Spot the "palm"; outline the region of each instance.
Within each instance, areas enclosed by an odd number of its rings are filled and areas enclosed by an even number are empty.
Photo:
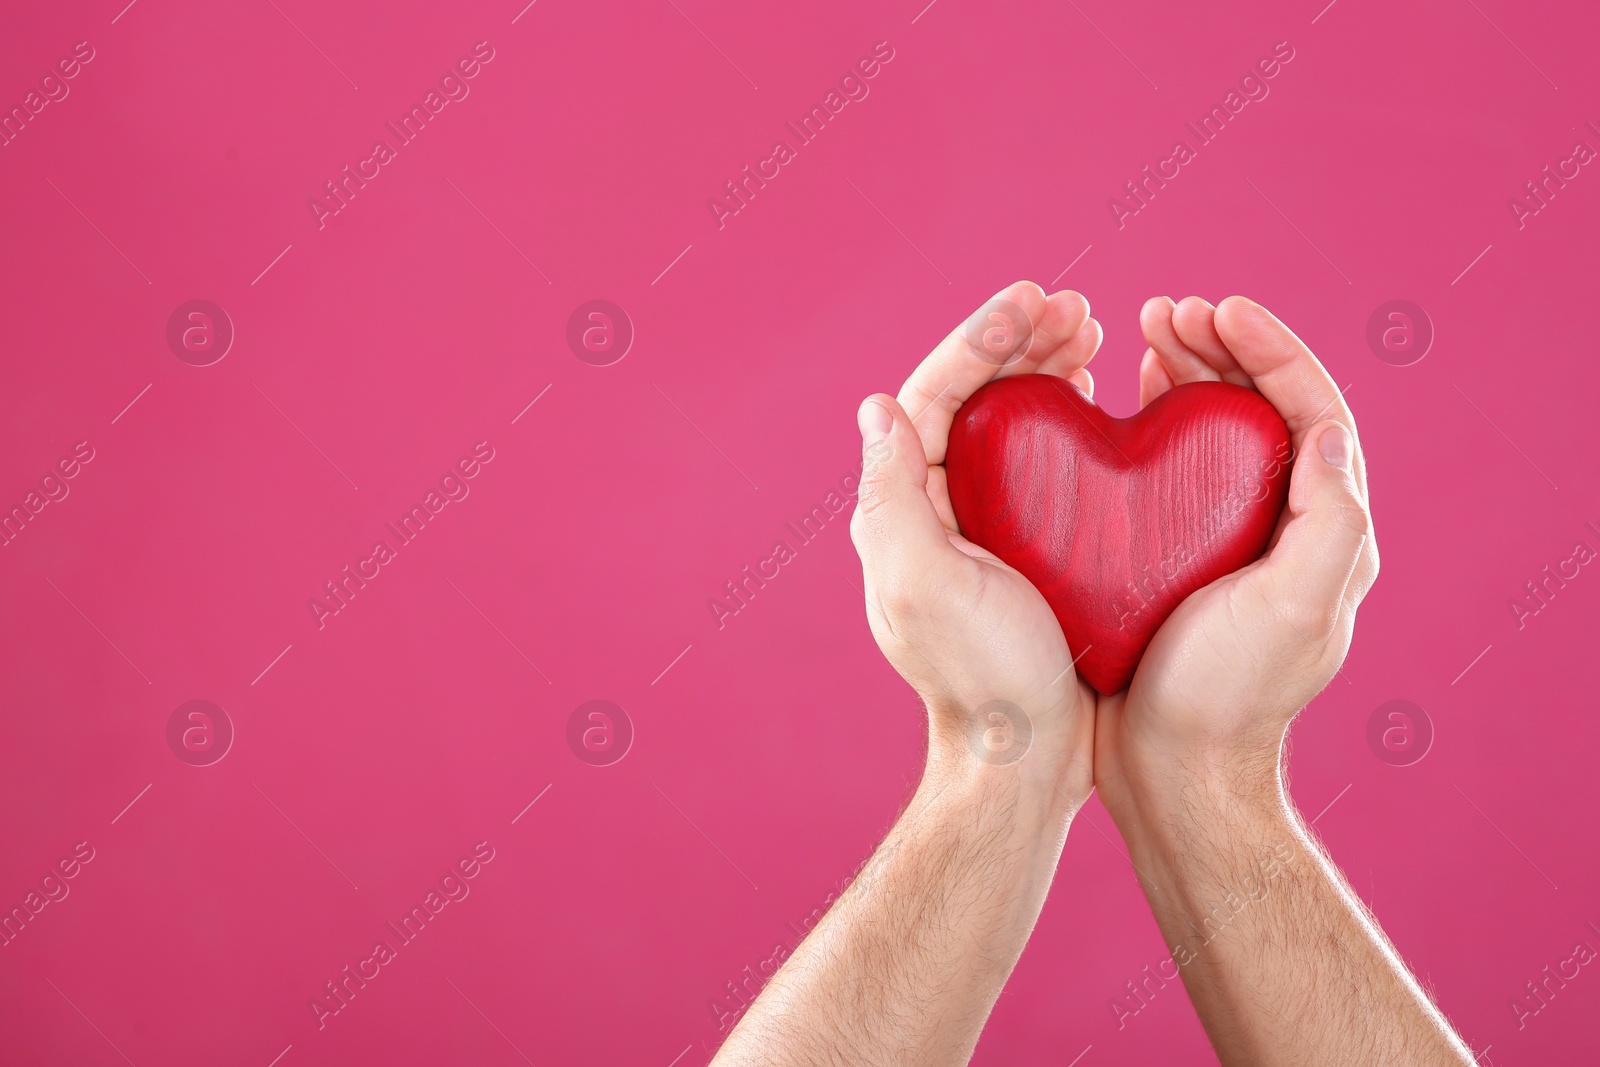
[[[949,593],[949,624],[961,646],[983,649],[984,676],[1010,679],[1011,685],[1030,706],[1053,709],[1065,717],[1093,712],[1093,691],[1079,680],[1072,668],[1073,658],[1053,610],[1039,591],[1018,571],[962,536],[951,519],[947,524],[948,539],[954,551],[943,562],[949,573],[938,577]],[[943,517],[951,512],[942,477],[934,477],[930,470],[930,499]]]
[[[1223,719],[1246,719],[1253,709],[1231,698],[1241,679],[1253,677],[1260,653],[1259,643],[1250,636],[1262,632],[1256,598],[1250,590],[1250,575],[1262,566],[1259,562],[1191,594],[1159,628],[1142,658],[1128,689],[1115,695],[1098,697],[1096,766],[1102,771],[1119,763],[1129,746],[1160,751],[1179,747],[1181,739],[1228,728]]]
[[[1306,576],[1279,546],[1305,518],[1292,497],[1262,559],[1191,594],[1161,626],[1144,655],[1127,692],[1100,700],[1097,716],[1096,771],[1101,783],[1118,776],[1137,753],[1155,756],[1177,752],[1197,738],[1218,738],[1257,729],[1283,701],[1301,707],[1332,678],[1348,647],[1354,607],[1377,572],[1376,548],[1368,541],[1348,582],[1349,604],[1325,638],[1318,619],[1296,615],[1293,605],[1302,597]],[[1141,407],[1178,383],[1219,380],[1262,391],[1286,419],[1295,456],[1300,452],[1309,429],[1325,416],[1350,420],[1337,388],[1309,350],[1285,326],[1245,301],[1222,312],[1196,297],[1177,305],[1165,299],[1148,301],[1140,320],[1150,347],[1140,368]],[[1263,666],[1277,664],[1282,687],[1263,686]],[[1357,450],[1354,470],[1360,493],[1365,497],[1365,472]]]

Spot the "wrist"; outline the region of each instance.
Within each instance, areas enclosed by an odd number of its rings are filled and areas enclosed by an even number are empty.
[[[1272,776],[1274,788],[1240,788],[1234,779],[1197,778],[1171,796],[1144,795],[1141,805],[1124,806],[1112,811],[1175,960],[1181,968],[1201,957],[1218,934],[1253,922],[1268,895],[1282,893],[1281,886],[1305,869],[1306,843],[1298,818]]]
[[[1249,758],[1194,752],[1183,757],[1160,761],[1155,767],[1124,766],[1099,783],[1102,800],[1129,846],[1148,861],[1165,866],[1181,857],[1217,862],[1227,855],[1249,856],[1269,844],[1295,837],[1295,817],[1283,786],[1277,751]]]
[[[985,744],[983,730],[969,724],[936,724],[931,728],[924,774],[918,791],[919,797],[955,798],[962,803],[985,803],[996,800],[1015,807],[1017,826],[1031,834],[1065,830],[1092,790],[1091,760],[1085,747],[1081,756],[1038,734],[1020,743],[998,744],[992,732]]]
[[[1169,822],[1183,822],[1252,813],[1276,814],[1285,802],[1283,787],[1283,727],[1248,737],[1233,736],[1210,739],[1144,736],[1125,729],[1113,734],[1109,745],[1102,742],[1096,755],[1096,786],[1107,809],[1126,830]]]

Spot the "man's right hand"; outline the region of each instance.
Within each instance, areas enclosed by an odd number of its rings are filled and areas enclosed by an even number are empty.
[[[862,562],[868,620],[883,654],[921,697],[929,713],[929,766],[934,773],[978,759],[1007,765],[1027,753],[1019,772],[1057,792],[1074,813],[1091,790],[1094,693],[1076,675],[1062,630],[1044,597],[1018,571],[960,535],[950,503],[944,469],[947,439],[956,412],[977,389],[994,378],[1026,373],[1053,374],[1092,389],[1085,366],[1099,345],[1100,331],[1083,296],[1068,290],[1047,296],[1034,282],[1018,282],[1001,291],[946,337],[906,380],[897,398],[875,393],[859,407],[864,469],[851,531]],[[1007,741],[1026,731],[1011,753]]]

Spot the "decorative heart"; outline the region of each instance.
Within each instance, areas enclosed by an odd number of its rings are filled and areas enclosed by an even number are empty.
[[[1000,378],[980,388],[958,412],[949,439],[945,466],[951,504],[963,535],[1019,571],[1042,592],[1062,627],[1081,676],[1103,694],[1126,688],[1155,631],[1188,594],[1256,560],[1266,547],[1287,496],[1291,449],[1287,428],[1276,410],[1256,391],[1218,381],[1176,385],[1129,419],[1110,418],[1071,383],[1043,373]]]

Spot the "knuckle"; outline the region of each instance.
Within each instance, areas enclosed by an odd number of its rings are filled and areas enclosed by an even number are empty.
[[[1338,604],[1328,604],[1325,597],[1317,594],[1315,585],[1306,575],[1281,575],[1280,580],[1267,587],[1262,594],[1271,615],[1282,624],[1281,631],[1285,640],[1295,645],[1302,645],[1325,634],[1338,618]]]
[[[878,521],[878,512],[892,502],[895,495],[896,483],[895,473],[889,465],[887,456],[869,457],[859,480],[856,516],[852,521],[853,528],[857,519],[863,523]]]
[[[1286,615],[1294,629],[1303,637],[1310,639],[1323,637],[1332,632],[1338,621],[1339,607],[1338,603],[1327,603],[1317,598],[1299,596],[1290,600]]]
[[[922,616],[923,610],[922,598],[903,580],[892,580],[885,583],[876,593],[880,611],[893,632],[901,635]]]
[[[887,480],[875,479],[871,481],[863,481],[855,515],[852,520],[852,529],[859,522],[863,527],[875,521],[880,521],[879,512],[890,503],[892,496]]]
[[[1370,538],[1372,531],[1370,515],[1359,499],[1354,496],[1328,504],[1321,508],[1323,520],[1326,524],[1349,535]]]
[[[1376,582],[1380,569],[1380,560],[1376,545],[1370,538],[1357,564],[1349,586],[1354,602],[1359,603]]]
[[[1342,600],[1336,599],[1329,602],[1315,604],[1307,614],[1314,636],[1324,640],[1336,634],[1340,626],[1342,615]]]

